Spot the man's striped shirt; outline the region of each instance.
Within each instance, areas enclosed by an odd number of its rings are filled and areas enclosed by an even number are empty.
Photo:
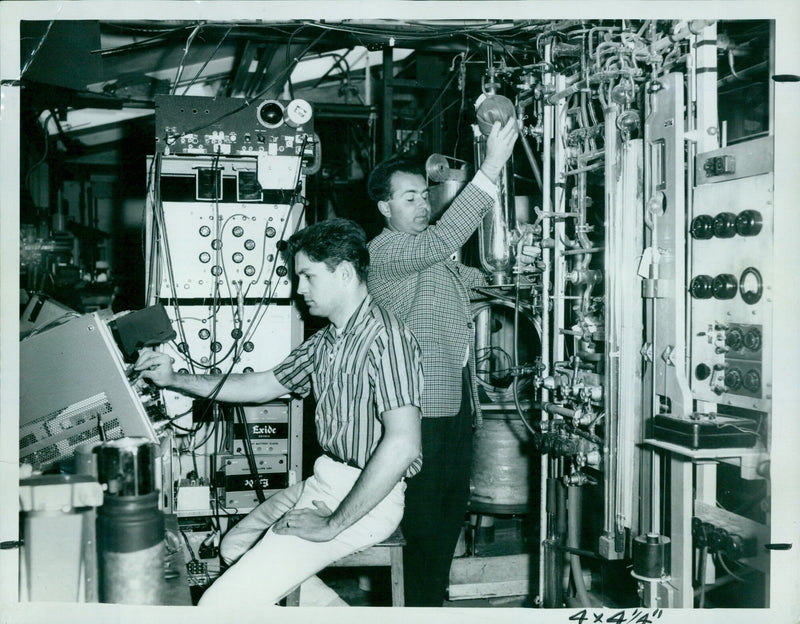
[[[383,412],[405,406],[421,407],[423,383],[421,351],[412,333],[393,315],[380,307],[368,295],[340,333],[331,324],[317,332],[293,351],[273,371],[278,381],[291,392],[305,397],[312,389],[316,402],[315,417],[318,441],[324,452],[345,463],[363,468],[380,441],[383,429],[381,421]],[[417,473],[423,463],[420,455],[405,472],[407,477]]]

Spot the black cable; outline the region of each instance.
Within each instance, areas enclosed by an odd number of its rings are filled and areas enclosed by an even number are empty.
[[[197,80],[209,63],[214,57],[224,41],[230,33],[233,27],[229,27],[223,35],[218,43],[212,52],[190,82],[183,91],[183,95],[185,95],[189,89]]]
[[[328,31],[323,31],[320,35],[303,50],[299,56],[293,59],[291,63],[278,73],[276,77],[264,87],[264,88],[251,98],[246,97],[243,104],[209,121],[203,123],[198,126],[173,135],[167,135],[165,138],[165,144],[169,145],[179,138],[188,134],[195,134],[218,123],[223,120],[239,113],[249,107],[266,93],[281,80],[285,78],[286,75],[290,75],[296,65],[304,55],[326,35]]]
[[[242,405],[235,405],[234,409],[240,420],[243,430],[244,435],[243,440],[245,452],[251,474],[254,480],[254,485],[258,502],[263,503],[266,498],[264,493],[255,459],[247,420],[245,414],[244,409]]]
[[[183,539],[193,562],[198,561],[189,541],[188,538],[183,530],[179,531]]]
[[[431,105],[416,129],[410,133],[397,149],[396,152],[400,154],[406,145],[417,132],[419,132],[426,122],[428,117],[435,108],[444,95],[447,90],[457,76],[457,72],[453,72],[453,75],[448,79],[436,98]],[[443,111],[438,114],[440,115],[445,111]]]
[[[39,52],[51,30],[54,24],[54,20],[50,20],[44,34],[42,36],[36,46],[20,71],[20,78],[23,78],[33,61]]]

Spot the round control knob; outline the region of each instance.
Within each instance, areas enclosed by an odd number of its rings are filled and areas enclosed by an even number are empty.
[[[177,346],[178,351],[181,353],[187,353],[188,351],[188,344],[185,342],[180,342]]]
[[[725,373],[725,384],[728,389],[735,391],[741,388],[743,381],[742,372],[737,368],[729,368]]]
[[[207,263],[210,261],[211,257],[209,253],[207,252],[201,252],[199,256],[199,260],[203,263]]]
[[[214,239],[211,241],[211,245],[212,249],[217,250],[221,249],[222,245],[222,241],[219,239]]]
[[[205,237],[209,236],[211,232],[210,227],[204,225],[199,228],[199,234],[204,237]]]
[[[255,267],[252,265],[248,265],[244,268],[244,272],[246,276],[250,277],[254,275],[255,273]]]
[[[730,274],[720,274],[713,279],[713,295],[716,299],[725,300],[731,299],[735,297],[738,291],[738,281],[734,275]]]
[[[713,295],[713,284],[714,280],[711,276],[705,275],[699,275],[692,279],[690,287],[690,292],[693,297],[697,299],[710,299]]]
[[[235,340],[237,340],[241,338],[243,334],[242,330],[238,328],[236,328],[231,331],[231,337]]]
[[[762,341],[762,336],[761,331],[757,328],[752,328],[748,330],[744,336],[744,346],[749,350],[753,351],[757,351],[761,349]]]
[[[754,236],[760,233],[763,223],[762,217],[761,213],[755,210],[744,210],[736,218],[735,227],[736,233],[742,236]]]
[[[721,212],[714,219],[713,227],[714,235],[719,238],[732,238],[736,233],[736,215],[729,212]]]
[[[714,550],[719,551],[721,550],[724,551],[724,546],[727,542],[728,534],[727,530],[721,528],[717,528],[710,533],[709,544]]]
[[[732,350],[737,350],[741,349],[743,342],[743,335],[741,330],[737,328],[733,328],[726,333],[725,343],[727,347]]]
[[[221,374],[222,370],[218,367],[213,367],[210,369],[210,373],[213,374]]]
[[[244,242],[244,246],[246,250],[252,250],[255,248],[256,244],[254,240],[252,239],[246,239]]]
[[[222,349],[222,345],[219,341],[214,341],[211,345],[211,351],[215,353],[219,353]]]
[[[204,340],[209,338],[210,336],[210,331],[207,329],[203,328],[198,332],[198,336],[202,339]]]
[[[235,226],[232,230],[233,235],[236,237],[241,237],[244,233],[244,229],[240,226]]]
[[[276,231],[274,227],[270,226],[265,229],[265,236],[268,238],[272,238],[276,236]]]
[[[695,239],[704,240],[711,239],[714,235],[714,218],[709,215],[699,215],[693,219],[690,228],[691,234]]]
[[[232,256],[232,258],[233,262],[238,264],[239,263],[243,262],[244,256],[241,252],[235,252]]]
[[[288,244],[286,240],[279,240],[276,244],[276,249],[280,252],[282,252],[286,250],[288,246]]]
[[[253,367],[248,366],[243,368],[243,373],[250,373],[254,372],[254,371]]]
[[[746,390],[753,393],[759,393],[761,386],[761,376],[759,372],[751,369],[744,374],[743,384]]]
[[[279,277],[283,277],[287,275],[288,273],[288,269],[284,266],[278,266],[276,269],[276,273]]]
[[[246,352],[252,352],[254,349],[254,345],[252,342],[248,341],[246,342],[245,342],[243,346],[243,350]]]
[[[698,380],[702,381],[706,379],[710,376],[711,372],[710,368],[707,364],[701,363],[695,369],[695,375]]]
[[[260,104],[257,110],[257,120],[263,125],[268,128],[276,128],[283,124],[283,119],[284,111],[283,107],[278,101],[272,100],[266,100]]]
[[[213,276],[218,276],[222,274],[222,269],[219,265],[215,265],[211,268],[211,272]]]

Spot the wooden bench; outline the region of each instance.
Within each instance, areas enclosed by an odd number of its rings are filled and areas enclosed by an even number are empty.
[[[372,546],[331,563],[328,567],[389,567],[391,578],[392,606],[404,606],[404,582],[403,559],[403,547],[406,542],[399,526],[393,534],[383,541]],[[300,593],[299,587],[286,596],[286,606],[298,606]]]

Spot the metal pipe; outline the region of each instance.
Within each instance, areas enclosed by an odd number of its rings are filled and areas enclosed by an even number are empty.
[[[537,184],[541,191],[543,187],[542,176],[538,164],[535,159],[533,151],[527,138],[524,134],[520,134],[520,139],[529,162]]]
[[[393,76],[393,48],[383,48],[382,54],[383,68],[383,109],[382,126],[383,146],[382,150],[384,159],[388,159],[392,154],[394,145],[393,114],[393,90],[392,86]]]
[[[543,180],[542,193],[542,205],[545,212],[551,212],[551,166],[550,162],[553,118],[553,107],[545,102],[543,117],[543,129],[542,176]],[[549,323],[549,269],[551,258],[551,251],[545,247],[542,251],[542,258],[546,268],[542,274],[542,327],[541,344],[542,360],[545,366],[541,374],[546,374],[550,356]],[[547,538],[547,512],[545,504],[540,504],[540,539],[539,556],[542,563],[539,567],[539,596],[544,596],[545,582],[545,564],[546,558],[545,545]],[[541,456],[540,499],[543,503],[547,498],[548,456],[544,452]],[[550,219],[546,216],[542,221],[542,236],[543,240],[550,236]],[[550,68],[552,60],[552,44],[548,43],[545,47],[544,59]],[[543,78],[546,87],[553,83],[553,75],[548,72]],[[542,410],[540,419],[545,422],[549,416]],[[546,389],[542,389],[542,400],[546,400],[548,393]]]
[[[616,492],[615,486],[616,468],[616,443],[618,375],[619,357],[611,357],[609,352],[618,350],[616,327],[616,305],[623,302],[617,302],[614,297],[617,279],[613,271],[606,270],[606,303],[612,303],[605,308],[606,320],[606,375],[605,410],[607,415],[604,448],[604,532],[608,535],[613,535],[615,527]],[[611,238],[619,234],[617,204],[619,199],[616,192],[617,150],[617,130],[616,125],[618,105],[611,103],[604,110],[604,146],[606,154],[605,163],[605,198],[606,246],[614,255],[621,250],[610,244]],[[616,258],[606,258],[608,263]]]

